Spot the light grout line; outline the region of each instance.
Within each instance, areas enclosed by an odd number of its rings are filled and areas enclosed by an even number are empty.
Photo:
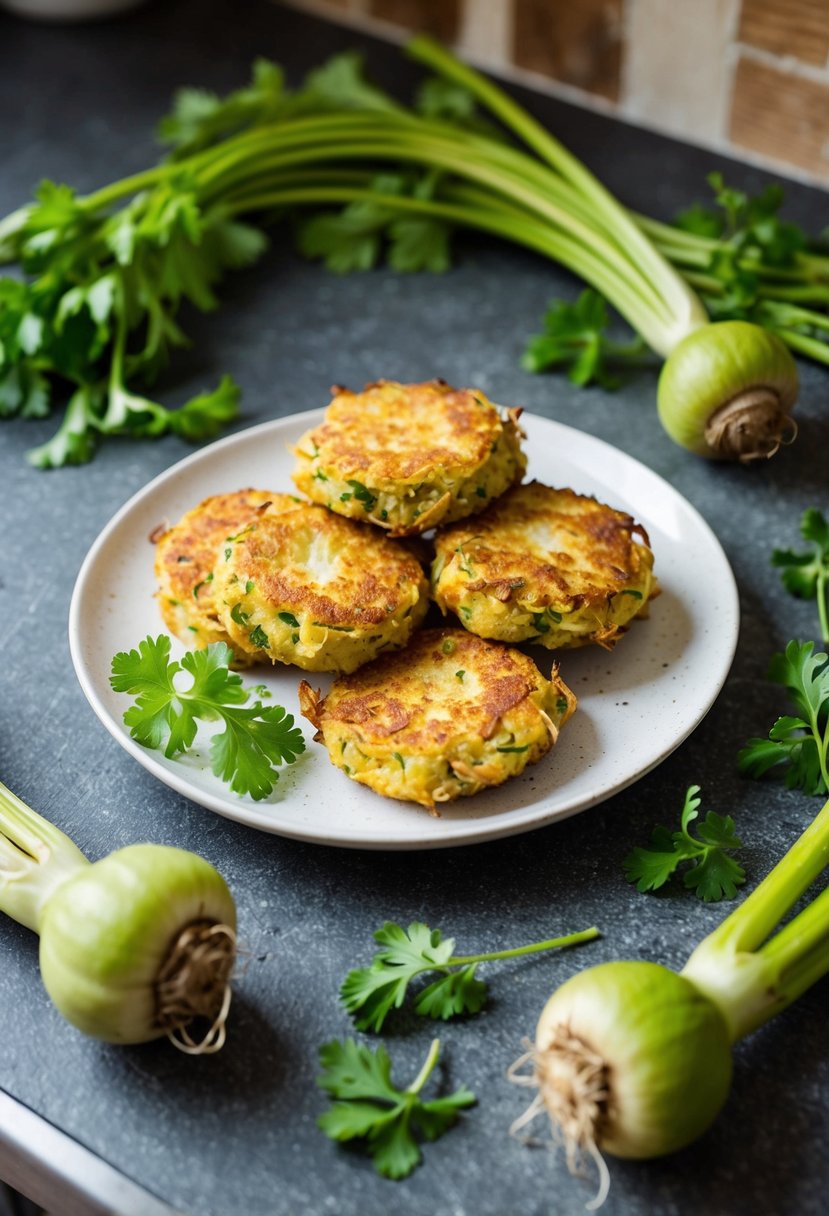
[[[808,80],[815,83],[829,85],[829,61],[826,67],[820,67],[806,63],[791,55],[779,55],[764,49],[752,46],[746,43],[735,42],[735,48],[739,57],[751,60],[759,64],[779,71],[786,74]]]

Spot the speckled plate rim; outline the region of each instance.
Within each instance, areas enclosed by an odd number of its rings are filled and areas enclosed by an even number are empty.
[[[302,673],[293,668],[257,669],[248,681],[267,683],[276,703],[285,705],[307,732],[308,751],[282,775],[271,798],[259,803],[232,794],[211,773],[203,752],[185,760],[168,760],[132,741],[121,717],[131,699],[110,690],[108,675],[113,653],[135,647],[142,637],[164,631],[154,600],[153,552],[146,540],[156,523],[173,521],[207,495],[252,485],[275,490],[291,489],[289,446],[322,418],[322,411],[310,411],[259,424],[211,444],[167,469],[130,498],[100,533],[83,562],[72,595],[69,618],[70,653],[79,682],[95,714],[120,745],[153,775],[183,796],[223,816],[255,828],[306,841],[346,847],[382,849],[427,849],[476,843],[525,832],[590,808],[637,781],[673,752],[708,712],[728,675],[739,632],[739,602],[733,574],[717,538],[700,514],[665,480],[633,458],[595,437],[535,415],[523,415],[530,477],[597,496],[630,513],[649,530],[663,594],[653,603],[650,621],[638,622],[610,655],[595,648],[558,653],[563,677],[579,695],[579,709],[550,755],[505,785],[446,806],[437,820],[418,807],[380,797],[336,771],[297,712],[296,687]],[[534,652],[543,670],[553,657],[547,652]],[[174,638],[173,654],[183,652]]]

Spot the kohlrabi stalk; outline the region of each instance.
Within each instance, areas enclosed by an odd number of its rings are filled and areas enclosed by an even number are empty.
[[[599,1205],[607,1194],[608,1176],[602,1153],[631,1158],[649,1158],[677,1151],[698,1137],[716,1117],[730,1089],[732,1045],[786,1007],[829,971],[829,889],[824,890],[772,937],[775,928],[829,863],[829,801],[814,821],[766,878],[726,920],[696,948],[680,974],[650,962],[619,962],[600,965],[577,974],[555,992],[541,1013],[533,1049],[514,1066],[513,1079],[539,1090],[528,1111],[515,1122],[516,1129],[544,1110],[564,1137],[571,1168],[581,1153],[593,1157],[600,1169],[600,1191],[591,1208]],[[519,1074],[521,1064],[532,1061],[531,1075]]]
[[[140,1043],[167,1035],[180,1050],[193,1054],[216,1051],[223,1045],[230,998],[230,976],[235,960],[235,904],[226,883],[213,867],[198,855],[176,848],[147,844],[127,846],[92,865],[64,833],[32,810],[0,782],[0,910],[40,935],[40,965],[44,985],[57,1008],[75,1027],[92,1036],[115,1043]],[[208,1028],[200,1039],[192,1037],[194,1021]]]
[[[324,97],[296,95],[248,126],[234,118],[191,151],[69,202],[58,235],[36,245],[38,273],[48,282],[52,257],[68,291],[38,296],[40,326],[23,328],[24,336],[61,333],[69,300],[74,310],[83,284],[118,280],[119,291],[102,297],[107,309],[104,347],[93,347],[73,401],[72,417],[56,448],[61,459],[88,459],[97,434],[131,430],[154,434],[174,425],[163,408],[131,392],[124,377],[156,370],[159,354],[185,340],[173,319],[183,295],[204,309],[214,302],[210,286],[222,268],[215,259],[228,218],[331,204],[364,204],[380,228],[406,216],[478,229],[531,248],[562,265],[599,291],[666,362],[659,384],[659,415],[671,438],[700,455],[749,461],[769,457],[796,432],[789,414],[798,390],[795,363],[779,334],[795,349],[823,358],[825,345],[809,334],[813,314],[803,303],[822,299],[822,261],[799,259],[797,274],[761,301],[771,328],[730,321],[711,323],[696,290],[669,262],[676,257],[708,288],[706,239],[644,221],[626,210],[584,164],[494,83],[427,38],[415,38],[408,47],[411,57],[464,88],[520,141],[521,146],[413,112],[369,88],[341,100],[336,89]],[[0,220],[0,260],[32,261],[31,223],[40,223],[36,204]],[[377,175],[414,169],[430,188],[416,196],[384,190]],[[61,361],[32,364],[25,344],[15,357],[27,372],[71,374]],[[50,446],[35,457],[40,464],[56,463]]]
[[[633,323],[651,347],[667,359],[658,386],[658,414],[670,437],[699,455],[747,462],[771,456],[797,433],[789,414],[797,397],[798,379],[795,362],[781,339],[759,326],[744,322],[710,322],[701,300],[653,244],[637,222],[578,159],[497,86],[429,39],[421,36],[408,44],[409,55],[467,90],[537,154],[564,180],[603,237],[613,245],[612,265],[638,274],[642,301],[652,287],[658,291],[663,307],[647,328]],[[628,315],[623,301],[601,288],[623,315]]]

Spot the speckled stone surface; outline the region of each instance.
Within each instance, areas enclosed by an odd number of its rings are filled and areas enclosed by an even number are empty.
[[[457,267],[445,276],[400,277],[386,271],[342,279],[297,260],[280,238],[260,266],[228,280],[216,315],[186,319],[195,345],[171,370],[161,389],[173,403],[230,370],[245,390],[240,426],[326,403],[328,384],[443,376],[598,435],[656,469],[696,506],[716,530],[738,579],[743,619],[733,672],[713,709],[692,736],[659,769],[608,802],[561,824],[501,842],[422,855],[352,852],[283,840],[222,820],[161,786],[116,745],[88,708],[71,668],[65,628],[73,580],[100,528],[134,491],[189,450],[180,442],[107,444],[90,466],[44,474],[27,467],[23,452],[49,435],[54,422],[0,422],[0,617],[3,623],[0,772],[8,784],[72,835],[92,858],[141,838],[197,849],[220,868],[236,893],[247,963],[233,1006],[228,1047],[213,1059],[187,1060],[164,1044],[121,1051],[86,1040],[62,1023],[39,984],[35,936],[7,921],[0,936],[0,1087],[176,1208],[197,1216],[386,1216],[546,1216],[581,1212],[594,1184],[571,1179],[561,1158],[523,1148],[506,1135],[525,1098],[503,1078],[552,987],[586,964],[625,956],[681,966],[691,948],[724,914],[678,888],[657,897],[640,896],[622,880],[621,859],[658,822],[676,819],[687,784],[701,784],[707,806],[736,818],[751,886],[804,828],[819,803],[773,784],[746,783],[735,772],[735,751],[751,734],[764,733],[783,705],[764,677],[770,656],[791,637],[815,637],[816,610],[785,595],[768,561],[771,547],[797,544],[799,514],[811,503],[829,509],[827,375],[804,365],[798,442],[765,467],[749,470],[704,464],[673,445],[657,424],[651,371],[614,396],[521,372],[517,355],[551,297],[576,292],[574,281],[536,257],[486,241],[459,240]],[[48,28],[0,17],[1,213],[20,204],[44,175],[88,189],[139,168],[155,155],[150,133],[173,88],[185,81],[223,90],[240,82],[255,54],[281,58],[294,76],[335,50],[362,43],[379,80],[403,91],[415,76],[394,50],[263,2],[185,1],[150,6],[113,23]],[[314,1084],[318,1044],[350,1031],[336,993],[346,969],[370,959],[372,930],[386,919],[425,919],[457,937],[462,950],[491,949],[597,923],[605,936],[580,952],[489,967],[491,1002],[478,1018],[441,1027],[444,1085],[468,1084],[481,1098],[456,1130],[425,1150],[425,1165],[400,1185],[380,1180],[365,1157],[330,1144],[313,1125],[325,1104]],[[823,981],[786,1014],[737,1048],[733,1093],[716,1125],[696,1145],[667,1160],[614,1164],[607,1216],[825,1213],[829,1166],[827,984]],[[523,99],[630,204],[664,217],[703,194],[704,173],[723,166],[734,183],[754,189],[763,179],[758,172],[556,102],[523,94]],[[401,1081],[415,1074],[435,1028],[402,1016],[389,1023],[388,1042]],[[789,214],[818,230],[826,221],[826,195],[792,185]]]

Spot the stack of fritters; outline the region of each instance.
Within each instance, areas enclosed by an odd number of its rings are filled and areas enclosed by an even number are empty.
[[[309,671],[351,672],[385,650],[403,647],[428,608],[428,586],[420,563],[408,551],[368,526],[338,517],[320,507],[283,494],[248,490],[207,499],[160,539],[156,567],[160,585],[159,595],[165,622],[183,640],[200,647],[221,639],[233,648],[238,665],[262,662],[293,664]]]
[[[520,483],[525,467],[517,409],[502,412],[477,390],[456,390],[439,380],[412,385],[380,380],[358,394],[338,388],[322,422],[297,443],[294,482],[314,503],[283,494],[250,489],[208,499],[161,537],[156,567],[162,612],[169,629],[191,644],[227,641],[241,664],[268,661],[339,674],[325,699],[303,680],[299,700],[335,764],[355,780],[381,793],[430,807],[499,784],[546,754],[576,705],[555,664],[547,681],[528,657],[502,644],[532,641],[554,649],[594,643],[610,648],[656,592],[647,536],[631,517],[571,490]],[[427,610],[429,588],[421,566],[408,546],[394,539],[436,529],[431,591],[442,612],[454,611],[463,627],[415,633]]]
[[[170,631],[191,646],[202,648],[218,640],[233,645],[220,619],[213,586],[219,548],[232,535],[256,518],[269,505],[275,509],[292,501],[287,495],[247,489],[209,498],[183,516],[177,525],[165,531],[157,542],[155,568],[158,585],[157,597],[164,622]]]

